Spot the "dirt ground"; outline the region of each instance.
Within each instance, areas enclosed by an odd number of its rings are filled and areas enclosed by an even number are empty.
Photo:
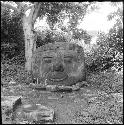
[[[123,98],[121,95],[121,99],[119,101],[111,94],[107,94],[106,92],[90,87],[84,87],[77,91],[69,92],[55,92],[36,90],[33,89],[28,87],[28,85],[17,85],[13,86],[7,87],[2,88],[2,95],[5,96],[9,95],[10,96],[22,96],[22,104],[40,104],[53,108],[55,112],[54,124],[111,124],[115,123],[118,124],[122,124],[123,122]],[[9,123],[10,121],[3,120],[3,124],[5,123]]]

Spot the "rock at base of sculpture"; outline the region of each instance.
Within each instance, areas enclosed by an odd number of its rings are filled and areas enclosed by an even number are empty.
[[[76,84],[71,86],[61,85],[46,85],[38,84],[30,83],[30,85],[29,86],[34,89],[41,90],[45,90],[53,92],[70,92],[79,90],[81,87],[85,86],[89,86],[89,85],[86,81],[82,81],[84,82],[76,83]]]
[[[85,61],[84,56],[84,52],[82,47],[76,44],[72,43],[56,42],[58,43],[50,43],[40,47],[34,52],[32,59],[32,71],[33,77],[35,80],[34,82],[39,84],[48,85],[63,85],[70,86],[74,85],[78,82],[84,81],[86,80]]]

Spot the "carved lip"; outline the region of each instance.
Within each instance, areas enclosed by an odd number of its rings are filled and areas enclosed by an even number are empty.
[[[64,77],[66,78],[56,79],[57,78],[53,79],[49,78],[49,80],[56,82],[62,81],[66,79],[68,77]]]
[[[68,78],[68,75],[64,73],[65,74],[61,73],[57,73],[55,76],[55,74],[53,75],[50,73],[47,77],[50,81],[57,82],[63,81],[64,80]],[[58,75],[58,79],[57,77]]]

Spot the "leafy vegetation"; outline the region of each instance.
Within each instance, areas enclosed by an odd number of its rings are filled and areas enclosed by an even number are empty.
[[[98,35],[97,44],[94,44],[90,52],[86,53],[86,64],[88,76],[87,75],[87,80],[90,85],[100,89],[108,93],[123,93],[123,28],[121,24],[122,20],[123,11],[118,9],[117,12],[113,13],[108,17],[111,19],[118,14],[119,18],[113,28],[111,28],[108,34],[101,32]],[[2,7],[1,10],[1,60],[2,58],[1,65],[1,78],[2,86],[9,86],[9,82],[13,80],[18,84],[26,84],[31,78],[31,74],[25,70],[25,56],[24,35],[23,33],[21,15],[13,13],[9,9]],[[90,45],[91,37],[85,30],[80,31],[76,28],[77,24],[77,20],[83,17],[86,13],[86,8],[87,4],[83,9],[83,5],[79,3],[77,5],[69,3],[65,3],[59,2],[61,3],[42,3],[43,5],[41,9],[42,13],[39,13],[42,18],[47,12],[47,15],[50,15],[48,19],[49,20],[49,24],[51,28],[50,30],[47,29],[43,32],[38,34],[36,43],[38,47],[45,44],[50,42],[54,42],[54,40],[62,40],[67,43],[68,38],[72,40],[79,40],[79,41],[83,40]],[[118,123],[117,120],[123,121],[122,115],[119,108],[122,107],[115,102],[111,102],[111,104],[105,104],[107,105],[105,110],[109,110],[106,108],[110,107],[111,113],[107,114],[111,119],[110,123]],[[65,10],[69,9],[69,13],[67,16],[70,16],[69,25],[68,27],[64,27],[62,22],[60,27],[61,27],[62,32],[54,32],[53,30],[56,23],[63,20],[59,17],[65,18],[63,17],[67,15],[62,15],[59,10]],[[99,114],[100,116],[101,110],[104,110],[104,106],[102,105],[97,107],[100,109],[95,112],[91,111],[90,115],[97,114],[94,116],[97,120],[98,116],[96,115]],[[84,118],[82,114],[78,114],[80,115],[80,121]],[[79,7],[77,16],[75,13],[77,7]],[[68,33],[72,32],[72,36]],[[56,17],[57,14],[61,16]],[[101,111],[105,114],[107,112]],[[97,121],[93,123],[95,124],[97,122]],[[88,120],[88,118],[84,120]],[[112,115],[113,112],[113,117]]]
[[[120,20],[119,23],[117,19],[118,24],[117,22],[112,29],[111,28],[108,34],[102,33],[104,32],[99,32],[98,37],[97,41],[96,39],[97,44],[92,46],[92,48],[90,52],[86,54],[86,63],[87,71],[91,73],[96,73],[114,69],[115,70],[119,71],[124,68],[123,67],[123,29],[121,25],[120,26],[121,22]],[[85,31],[76,29],[76,24],[75,25],[75,26],[71,24],[72,20],[76,23],[77,21],[76,22],[77,18],[71,18],[73,16],[75,8],[79,7],[77,14],[78,18],[83,18],[83,16],[87,13],[81,11],[86,10],[86,6],[91,5],[91,3],[84,6],[84,4],[80,4],[72,3],[74,4],[68,3],[58,3],[54,2],[52,3],[42,3],[43,5],[41,10],[43,10],[42,13],[42,17],[46,13],[50,15],[50,19],[52,15],[52,13],[56,15],[57,14],[59,15],[57,20],[60,24],[62,26],[63,22],[62,18],[68,17],[69,15],[65,15],[60,12],[60,10],[56,11],[56,7],[61,6],[59,7],[63,10],[69,9],[70,15],[70,24],[68,27],[61,27],[61,29],[66,29],[61,32],[62,33],[52,30],[45,29],[43,32],[39,33],[36,31],[38,35],[37,36],[37,47],[47,43],[61,40],[69,43],[68,38],[68,36],[72,41],[75,40],[80,40],[78,41],[84,40],[85,43],[90,44],[91,38],[91,36]],[[24,66],[25,60],[24,48],[25,50],[24,41],[23,30],[22,28],[21,15],[12,13],[9,8],[2,7],[1,15],[2,13],[1,24],[2,24],[1,33],[2,38],[1,39],[1,48],[2,52],[1,54],[2,62],[2,66],[5,62],[5,65],[9,63],[9,64],[22,65]],[[118,9],[116,13],[119,11],[119,18],[121,21],[122,10]],[[73,32],[72,36],[69,36],[68,32],[68,30]],[[113,18],[115,15],[113,12],[109,17]],[[55,21],[52,25],[54,26],[56,23]],[[46,9],[44,11],[44,5]],[[48,10],[51,10],[52,8],[53,12]],[[63,17],[61,18],[60,19],[60,15]],[[69,28],[71,26],[74,28]],[[64,34],[66,33],[67,35]]]
[[[88,64],[87,66],[90,71],[91,68],[91,72],[98,71],[105,71],[109,69],[112,69],[113,67],[118,71],[120,71],[122,69],[123,65],[123,30],[122,28],[118,28],[118,30],[117,30],[114,28],[110,30],[109,34],[100,33],[97,40],[97,45],[93,46],[91,53],[92,54],[87,54],[87,59],[85,60],[89,63]]]

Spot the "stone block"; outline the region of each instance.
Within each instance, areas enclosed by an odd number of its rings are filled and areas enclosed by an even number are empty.
[[[36,104],[32,105],[30,104],[27,104],[23,105],[23,106],[21,110],[17,112],[17,116],[18,118],[22,118],[22,119],[32,123],[40,123],[53,122],[54,118],[54,110],[52,108],[44,106],[40,104]]]
[[[21,96],[2,96],[1,99],[1,106],[4,107],[5,107],[10,110],[15,111],[18,106],[22,104],[21,100]]]

